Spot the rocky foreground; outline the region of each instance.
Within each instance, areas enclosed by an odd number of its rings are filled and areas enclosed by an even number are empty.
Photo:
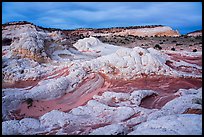
[[[17,134],[40,135],[69,135],[73,134],[82,135],[147,135],[151,134],[162,135],[202,135],[202,51],[199,50],[194,52],[186,50],[178,51],[163,49],[154,46],[145,48],[136,45],[131,48],[104,43],[92,35],[85,38],[79,38],[74,44],[71,39],[72,35],[67,35],[63,32],[58,30],[49,30],[38,27],[32,24],[13,24],[3,26],[2,35],[2,61],[3,85],[2,94],[2,135],[9,135]],[[177,32],[170,34],[158,29],[156,33],[165,35],[180,34]],[[152,34],[147,32],[148,28],[144,28],[143,33]]]

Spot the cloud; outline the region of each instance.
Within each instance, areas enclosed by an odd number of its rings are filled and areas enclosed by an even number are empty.
[[[199,2],[3,2],[3,15],[2,19],[3,23],[10,21],[19,20],[26,20],[45,27],[57,27],[65,29],[69,29],[85,27],[105,27],[124,26],[141,25],[156,24],[160,24],[170,26],[177,29],[181,29],[184,33],[184,29],[180,28],[193,28],[193,26],[200,27],[201,29],[202,23],[202,4]]]

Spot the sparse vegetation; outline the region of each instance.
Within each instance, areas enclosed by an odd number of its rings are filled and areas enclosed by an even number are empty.
[[[142,56],[143,54],[143,52],[139,52],[139,55]]]
[[[176,43],[176,46],[183,45],[182,43]]]
[[[127,41],[129,41],[129,39],[127,38],[124,39]]]
[[[2,44],[5,45],[11,45],[12,41],[12,39],[5,38],[2,40]]]
[[[158,44],[157,44],[153,47],[156,49],[161,50],[163,48]]]
[[[175,50],[174,46],[173,48],[171,48],[172,51],[176,51]]]
[[[33,102],[33,99],[29,98],[24,101],[28,104],[26,105],[28,105],[27,108],[31,107]]]
[[[167,45],[165,44],[169,44],[169,46],[173,46],[168,49],[170,50],[174,45],[175,50],[179,50],[183,47],[181,46],[186,46],[191,47],[191,44],[193,48],[194,44],[196,45],[194,46],[199,46],[198,42],[202,44],[201,39],[195,39],[194,37],[194,42],[190,41],[193,38],[189,37],[180,39],[182,38],[180,37],[173,37],[167,36],[165,39],[162,35],[162,37],[155,37],[153,36],[145,37],[145,40],[144,38],[140,36],[128,35],[121,36],[115,35],[114,35],[110,37],[104,36],[98,37],[97,35],[97,38],[103,42],[115,45],[122,46],[126,46],[126,44],[128,44],[127,47],[135,47],[135,44],[139,46],[147,48],[152,46],[151,45],[153,44],[152,48],[157,44],[161,46],[156,46],[155,48],[159,50],[161,49],[161,48],[158,47],[162,47],[163,50],[164,49],[166,49]],[[176,47],[180,47],[181,48],[176,48]],[[192,48],[191,52],[193,50]],[[194,47],[196,48],[198,47]]]
[[[24,72],[24,70],[20,70],[20,74],[23,74]]]
[[[193,52],[197,52],[197,49],[194,49]]]

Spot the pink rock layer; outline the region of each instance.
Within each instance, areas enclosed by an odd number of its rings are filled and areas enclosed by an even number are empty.
[[[169,66],[170,67],[175,70],[184,72],[189,73],[193,73],[197,75],[203,74],[202,73],[202,69],[198,69],[194,67],[190,66],[186,66],[182,65],[180,66],[176,66],[173,64],[174,63],[169,60],[167,60],[165,64]]]
[[[138,90],[142,89],[147,90],[145,89],[152,90],[158,92],[158,95],[155,95],[149,96],[143,99],[140,105],[141,107],[150,108],[155,108],[159,109],[166,104],[166,103],[175,98],[179,96],[174,95],[175,92],[182,88],[185,89],[194,88],[198,88],[202,87],[202,79],[200,78],[179,78],[164,76],[155,76],[153,77],[145,77],[136,79],[131,81],[119,80],[112,80],[110,81],[111,85],[108,89],[108,90],[116,92],[131,92],[134,90]]]
[[[189,63],[199,65],[197,66],[202,66],[202,56],[201,55],[199,56],[195,56],[193,57],[189,56],[181,55],[178,53],[168,53],[169,56],[174,60],[180,62],[178,61],[182,60]]]
[[[16,119],[20,119],[24,117],[33,117],[37,118],[50,111],[55,109],[56,110],[64,111],[65,112],[70,110],[73,108],[83,105],[89,100],[94,96],[92,95],[98,94],[98,92],[101,92],[106,90],[108,86],[106,82],[105,84],[104,81],[103,77],[98,74],[92,74],[77,87],[76,90],[72,91],[73,92],[68,93],[61,97],[56,99],[50,100],[43,100],[37,101],[39,100],[33,101],[32,106],[28,108],[26,103],[22,103],[17,110],[17,111],[16,115],[15,113]]]
[[[156,95],[149,96],[143,99],[140,106],[146,108],[155,108],[159,109],[171,100],[179,96],[173,94],[180,89],[186,89],[193,88],[197,89],[202,87],[202,78],[179,78],[167,76],[143,76],[142,78],[138,78],[133,80],[113,79],[109,79],[107,75],[99,72],[98,74],[91,74],[81,83],[79,85],[74,91],[70,92],[59,98],[51,100],[34,100],[31,107],[26,107],[29,106],[25,102],[21,104],[13,114],[16,119],[21,119],[25,117],[32,117],[37,118],[50,111],[55,109],[56,110],[67,112],[72,109],[85,104],[95,95],[102,95],[103,92],[107,91],[119,92],[123,92],[130,93],[135,90],[153,90],[159,93]],[[192,57],[186,56],[182,56],[179,54],[169,54],[174,60],[178,61],[182,60],[193,64],[202,65],[202,56]],[[197,74],[201,74],[203,70],[198,70],[198,69],[185,66],[183,68],[175,67],[171,61],[167,61],[165,64],[179,71],[189,72],[193,72]],[[65,76],[69,74],[68,68],[66,67],[59,70],[41,79],[42,80],[54,78],[57,78],[61,76]],[[39,81],[34,81],[30,80],[32,81],[28,81],[12,85],[12,87],[27,87],[28,85],[33,87],[37,85]],[[114,102],[111,104],[114,105]]]
[[[133,80],[125,81],[127,80],[116,80],[108,79],[105,75],[99,74],[91,74],[73,91],[59,98],[51,100],[39,100],[33,101],[32,106],[28,108],[25,102],[21,104],[13,116],[17,119],[21,119],[25,117],[32,117],[37,118],[48,112],[52,110],[58,110],[66,112],[72,109],[85,104],[95,95],[101,95],[105,91],[123,92],[130,93],[134,90],[144,89],[155,90],[160,94],[151,96],[143,99],[140,106],[147,108],[160,108],[166,104],[169,101],[177,97],[174,94],[177,90],[182,88],[186,89],[191,88],[198,88],[202,86],[202,79],[196,78],[187,78],[189,79],[181,78],[177,78],[161,76],[151,77],[140,78]]]

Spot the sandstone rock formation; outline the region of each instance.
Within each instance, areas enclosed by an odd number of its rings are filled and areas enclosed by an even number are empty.
[[[196,30],[198,31],[194,31],[186,34],[188,35],[186,36],[191,36],[195,37],[198,36],[202,36],[202,30]]]
[[[123,35],[143,35],[165,35],[176,36],[179,34],[170,28],[162,26],[142,27],[133,27],[126,30],[122,28],[95,30],[91,29],[73,30],[67,30],[45,29],[26,22],[3,24],[2,67],[3,80],[2,87],[2,135],[11,135],[15,134],[22,135],[53,135],[93,135],[106,134],[110,135],[165,134],[188,135],[186,134],[198,135],[202,134],[202,53],[201,51],[194,52],[184,51],[181,52],[161,49],[159,50],[152,48],[143,48],[137,45],[132,48],[124,47],[101,42],[100,40],[92,36],[87,36],[98,34]],[[89,31],[86,38],[80,34],[85,32]]]

